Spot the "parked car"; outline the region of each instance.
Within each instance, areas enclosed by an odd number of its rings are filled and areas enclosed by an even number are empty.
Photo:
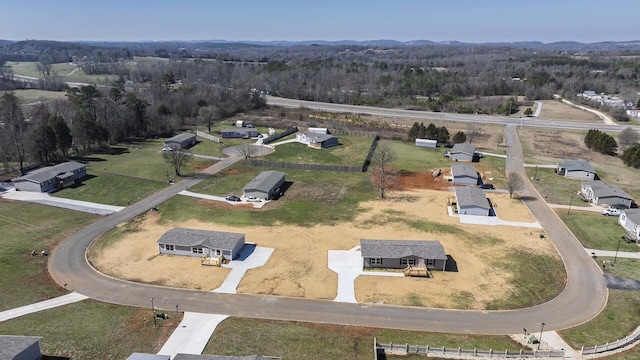
[[[620,211],[618,209],[612,208],[607,208],[609,209],[604,209],[601,211],[602,215],[613,216],[618,216],[620,215]]]
[[[494,189],[494,185],[489,183],[486,183],[479,185],[479,188],[484,189],[492,190]]]
[[[229,201],[238,202],[242,200],[238,197],[234,195],[230,195],[225,197],[225,200]]]
[[[251,202],[259,202],[263,201],[261,199],[254,196],[249,196],[245,198],[246,201]]]
[[[169,152],[173,151],[173,148],[169,147],[166,147],[166,146],[162,148],[162,152]]]

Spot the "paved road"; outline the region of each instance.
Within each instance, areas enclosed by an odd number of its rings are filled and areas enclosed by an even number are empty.
[[[78,232],[60,244],[52,254],[49,264],[49,271],[57,283],[86,296],[105,302],[149,308],[151,297],[157,309],[171,311],[177,305],[184,311],[224,314],[244,317],[299,321],[455,333],[504,334],[518,333],[524,328],[535,328],[545,321],[548,330],[556,330],[574,326],[589,320],[601,310],[606,301],[607,294],[601,274],[577,241],[542,200],[532,199],[528,204],[558,249],[568,269],[567,287],[557,298],[545,304],[526,309],[506,311],[464,311],[361,304],[336,303],[328,300],[315,300],[258,295],[214,293],[162,287],[118,280],[99,273],[89,265],[85,257],[86,249],[95,238],[117,225],[157,205],[202,180],[206,174],[196,179],[184,180],[145,199]],[[515,126],[509,126],[506,131],[509,142],[507,168],[523,173],[521,145],[516,138]],[[240,159],[236,157],[226,159],[204,171],[208,174],[215,173]],[[531,187],[527,184],[527,193],[535,194]]]

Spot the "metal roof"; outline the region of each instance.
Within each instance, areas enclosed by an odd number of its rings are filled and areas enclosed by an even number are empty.
[[[271,170],[262,172],[248,183],[243,189],[244,192],[251,191],[261,191],[267,193],[271,190],[284,178],[286,174],[279,171]]]
[[[443,247],[439,241],[407,240],[382,240],[360,239],[362,257],[373,258],[403,258],[413,256],[425,259],[439,259],[446,260],[447,257]]]
[[[183,141],[196,137],[196,135],[191,133],[183,133],[174,136],[164,141],[167,142],[177,142],[181,143]]]
[[[457,200],[458,207],[476,206],[482,208],[491,209],[488,201],[483,190],[478,188],[474,186],[464,186],[462,187],[456,187],[455,192]]]
[[[451,154],[461,153],[463,154],[467,154],[471,156],[473,156],[476,150],[476,146],[466,143],[458,143],[453,146],[450,151]]]
[[[478,179],[478,174],[476,168],[472,165],[461,163],[456,162],[451,165],[451,172],[454,177],[457,177],[466,176]]]
[[[599,198],[613,197],[617,197],[625,199],[634,200],[631,196],[622,190],[616,185],[611,183],[600,181],[587,181],[582,184],[590,186],[595,196]]]
[[[39,337],[27,336],[22,336],[0,335],[0,359],[14,359],[18,355],[31,346],[35,343],[37,343],[43,338]]]
[[[191,229],[181,228],[174,228],[164,233],[157,243],[164,244],[195,247],[196,246],[204,246],[208,248],[226,250],[231,250],[240,242],[244,240],[244,234]]]
[[[86,167],[86,165],[76,162],[72,161],[62,163],[52,166],[44,167],[33,171],[23,176],[14,179],[11,181],[19,181],[24,180],[39,183],[41,183],[54,178],[58,175],[70,172]]]
[[[595,171],[591,165],[590,164],[590,163],[583,159],[578,159],[574,160],[567,160],[559,164],[559,168],[563,168],[567,171],[584,171],[588,172],[595,173]]]

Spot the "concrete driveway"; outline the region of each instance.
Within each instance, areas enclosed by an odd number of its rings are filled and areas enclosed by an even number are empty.
[[[109,215],[121,211],[125,207],[108,205],[90,202],[69,199],[50,196],[48,193],[44,193],[25,191],[19,191],[11,190],[6,192],[2,196],[2,198],[13,200],[30,202],[57,207],[69,209],[83,212],[101,215]]]
[[[270,257],[274,250],[274,248],[259,247],[252,244],[246,244],[241,251],[237,259],[234,260],[227,264],[223,264],[222,267],[228,268],[232,269],[221,286],[211,292],[222,293],[235,294],[237,287],[245,274],[248,270],[264,266]]]
[[[181,195],[199,198],[213,201],[217,201],[224,202],[228,204],[236,206],[241,205],[251,204],[255,208],[261,208],[269,201],[252,202],[244,200],[238,201],[230,201],[226,200],[224,196],[219,196],[203,194],[193,192],[184,190],[178,194]]]

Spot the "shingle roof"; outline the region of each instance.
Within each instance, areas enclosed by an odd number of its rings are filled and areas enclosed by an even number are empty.
[[[0,359],[12,359],[29,347],[38,342],[42,339],[41,337],[25,336],[20,336],[0,335]]]
[[[184,246],[205,246],[209,248],[227,250],[233,249],[236,244],[244,239],[244,234],[201,230],[180,228],[174,228],[164,233],[157,243]]]
[[[229,356],[209,355],[205,355],[187,354],[177,353],[173,360],[267,360],[267,358],[258,355],[242,356]]]
[[[62,163],[52,166],[40,168],[33,171],[26,175],[13,179],[15,181],[26,180],[41,183],[47,180],[55,178],[57,175],[75,171],[75,170],[80,169],[87,165],[72,161]]]
[[[478,174],[476,168],[472,165],[461,163],[456,162],[451,165],[451,171],[453,176],[456,177],[466,176],[478,179]]]
[[[490,208],[489,203],[485,195],[483,190],[473,186],[465,186],[461,187],[456,187],[455,192],[457,200],[458,207],[475,206],[488,209]]]
[[[248,183],[242,190],[247,191],[257,190],[265,192],[269,192],[280,180],[284,178],[286,174],[279,171],[271,170],[262,172]]]
[[[583,171],[595,173],[595,171],[591,165],[590,164],[590,163],[585,160],[581,159],[578,159],[574,160],[567,160],[559,164],[559,168],[563,168],[567,171]]]
[[[403,258],[413,256],[425,259],[442,259],[446,261],[447,257],[443,247],[439,241],[402,240],[382,240],[360,239],[362,257],[375,258]]]
[[[327,134],[316,133],[312,132],[307,132],[303,134],[311,141],[321,143],[335,137],[335,136]]]
[[[473,156],[476,150],[476,146],[466,143],[458,143],[453,146],[450,151],[451,154],[461,153],[463,154],[467,154],[471,156]]]
[[[187,133],[183,133],[174,136],[164,141],[167,142],[181,142],[188,139],[192,138],[196,136],[195,134]]]
[[[640,224],[640,209],[628,209],[621,211],[626,214],[627,218],[631,220],[632,222],[636,224]]]
[[[633,200],[633,198],[614,184],[606,182],[600,181],[588,181],[582,183],[591,187],[595,196],[599,198],[614,197],[620,197],[620,198]]]

